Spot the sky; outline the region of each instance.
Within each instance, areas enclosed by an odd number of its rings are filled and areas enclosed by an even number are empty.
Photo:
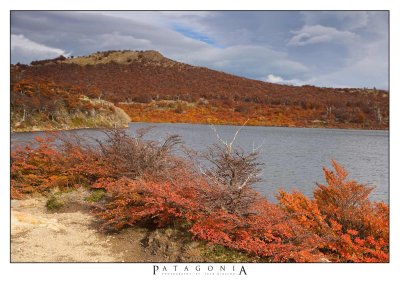
[[[362,87],[388,89],[388,39],[389,35],[388,12],[384,11],[174,11],[100,11],[94,12],[62,11],[12,11],[11,16],[11,63],[29,63],[33,60],[53,58],[60,55],[69,56],[79,56],[106,50],[157,50],[168,58],[193,65],[202,66],[253,79],[276,83],[296,85],[313,85],[327,87]]]

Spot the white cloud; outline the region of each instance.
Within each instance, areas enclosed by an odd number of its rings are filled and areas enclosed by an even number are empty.
[[[292,31],[295,35],[289,40],[288,45],[297,46],[301,46],[320,43],[347,43],[355,40],[359,37],[355,33],[348,31],[341,31],[336,29],[336,28],[319,25],[304,25],[300,30]]]
[[[43,59],[53,58],[62,55],[69,56],[69,53],[64,50],[47,46],[33,41],[27,38],[21,34],[20,35],[12,34],[11,37],[11,50],[14,56],[21,58],[22,61],[30,61],[34,60]]]
[[[285,79],[279,76],[273,74],[269,74],[265,79],[261,79],[264,80],[266,82],[282,84],[293,85],[298,85],[296,86],[308,84],[311,81],[304,81],[297,79]]]

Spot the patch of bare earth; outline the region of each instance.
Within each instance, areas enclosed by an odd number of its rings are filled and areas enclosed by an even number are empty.
[[[88,205],[83,200],[87,195],[84,191],[68,193],[63,200],[68,203],[57,212],[49,212],[46,208],[46,198],[35,198],[23,200],[12,200],[11,205],[11,262],[174,262],[204,261],[198,243],[186,238],[179,237],[179,232],[170,229],[150,231],[143,228],[134,228],[126,229],[118,233],[107,234],[98,231],[97,223],[94,216],[90,214]],[[183,238],[186,243],[181,243]]]

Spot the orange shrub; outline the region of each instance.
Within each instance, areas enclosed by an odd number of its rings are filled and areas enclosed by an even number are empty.
[[[370,202],[368,197],[372,189],[356,182],[347,180],[347,173],[345,169],[333,160],[334,172],[324,168],[327,185],[318,184],[314,192],[315,199],[309,199],[297,192],[291,194],[281,191],[278,197],[279,202],[283,209],[288,212],[291,216],[305,227],[318,235],[324,241],[319,246],[320,251],[326,254],[332,261],[349,262],[388,262],[389,244],[388,236],[389,232],[389,213],[388,206],[381,202]]]
[[[305,229],[296,221],[289,218],[286,213],[275,205],[268,202],[265,198],[259,197],[249,210],[249,214],[242,216],[237,214],[229,213],[222,209],[215,210],[209,213],[205,213],[195,222],[190,230],[197,238],[208,241],[213,244],[218,244],[230,248],[242,251],[248,254],[260,257],[268,261],[281,262],[318,262],[324,256],[316,249],[320,242],[320,237]]]

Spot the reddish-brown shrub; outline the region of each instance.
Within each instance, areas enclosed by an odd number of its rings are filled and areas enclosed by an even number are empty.
[[[62,154],[57,151],[54,144],[55,137],[48,136],[47,138],[36,137],[36,143],[29,144],[23,147],[15,148],[11,153],[11,192],[12,198],[22,198],[24,194],[41,193],[46,193],[51,189],[58,186],[73,186],[76,182],[77,178],[64,166],[65,160]]]
[[[182,222],[187,222],[195,219],[203,207],[201,203],[198,199],[200,189],[193,186],[194,180],[185,179],[185,183],[177,184],[171,181],[166,181],[160,182],[148,180],[135,180],[124,177],[119,179],[113,179],[107,178],[99,180],[92,186],[96,188],[104,188],[107,192],[107,202],[97,207],[96,214],[102,221],[102,229],[109,230],[117,230],[137,223],[148,226],[153,225],[160,227],[171,225],[176,225]]]

